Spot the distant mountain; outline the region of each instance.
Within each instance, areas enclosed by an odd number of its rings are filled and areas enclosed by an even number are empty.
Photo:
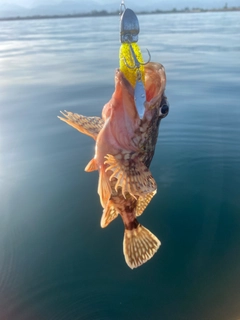
[[[23,7],[15,4],[1,3],[0,4],[0,17],[4,17],[19,16],[24,16],[26,13],[26,8]]]
[[[102,0],[50,0],[12,0],[12,4],[0,1],[0,17],[26,16],[37,15],[54,15],[82,13],[90,12],[95,10],[99,11],[104,10],[111,12],[119,10],[121,1],[115,0],[108,3]],[[150,11],[158,9],[161,10],[182,9],[187,7],[194,8],[198,7],[207,9],[214,8],[219,8],[224,6],[226,2],[221,0],[167,0],[158,0],[160,1],[152,0],[144,1],[140,2],[139,0],[126,0],[125,3],[127,7],[131,8],[135,11]],[[239,6],[240,4],[239,0],[231,0],[227,2],[229,7],[234,6]],[[23,6],[16,5],[21,2]]]
[[[34,5],[26,7],[27,6],[20,6],[13,3],[9,4],[10,3],[0,3],[0,17],[20,16],[43,15],[50,15],[82,13],[90,12],[94,10],[106,10],[106,7],[103,5],[99,5],[99,3],[94,1],[61,1],[61,2],[45,0],[35,1]]]
[[[34,15],[37,14],[46,15],[63,14],[67,14],[82,13],[91,12],[98,5],[93,1],[83,1],[82,3],[78,1],[63,1],[57,4],[58,5],[50,4],[49,5],[50,1],[48,1],[48,4],[37,6],[31,9],[30,13]]]

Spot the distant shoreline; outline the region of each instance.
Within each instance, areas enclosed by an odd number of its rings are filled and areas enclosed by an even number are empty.
[[[102,11],[93,11],[89,13],[64,14],[62,15],[42,15],[26,16],[22,16],[4,17],[0,18],[0,21],[6,21],[27,20],[51,19],[60,19],[73,18],[94,17],[111,16],[115,16],[119,15],[119,11],[113,12],[108,12],[104,10]],[[148,12],[146,11],[136,12],[137,15],[161,14],[192,13],[196,13],[217,12],[238,12],[240,11],[240,7],[223,7],[225,8],[213,9],[206,9],[196,8],[190,9],[186,8],[182,10],[173,9],[168,11],[157,10]]]

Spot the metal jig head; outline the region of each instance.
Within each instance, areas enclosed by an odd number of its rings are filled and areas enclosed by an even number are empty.
[[[130,9],[125,7],[124,3],[121,4],[121,10],[123,5],[125,10],[123,12],[121,16],[120,27],[120,37],[121,43],[130,43],[137,42],[138,40],[138,35],[140,30],[139,25],[138,19],[135,13]]]

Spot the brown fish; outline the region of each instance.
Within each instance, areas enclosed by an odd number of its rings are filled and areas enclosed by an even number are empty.
[[[164,68],[161,64],[151,62],[144,66],[146,99],[144,116],[140,119],[134,100],[134,89],[123,73],[118,69],[115,75],[115,90],[111,99],[103,108],[102,117],[88,117],[65,111],[64,116],[59,118],[83,133],[92,137],[96,142],[94,157],[85,168],[87,172],[98,170],[99,176],[98,191],[101,203],[104,209],[101,221],[101,227],[105,227],[120,214],[125,227],[123,249],[126,262],[130,268],[135,268],[141,265],[152,257],[158,249],[161,243],[149,230],[139,224],[136,217],[141,215],[157,191],[157,185],[149,169],[150,164],[153,157],[157,140],[160,120],[168,114],[169,107],[164,92],[166,84],[166,77]]]

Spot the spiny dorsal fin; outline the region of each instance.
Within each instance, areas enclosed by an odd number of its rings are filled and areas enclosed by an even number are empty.
[[[152,191],[154,192],[149,193],[144,196],[140,196],[137,201],[136,212],[136,216],[140,216],[146,208],[155,194],[156,194],[157,191]]]
[[[94,158],[92,159],[91,159],[87,165],[84,170],[87,172],[90,172],[98,170],[97,163],[96,164],[96,159]]]
[[[58,116],[59,119],[65,122],[79,131],[91,137],[96,140],[98,134],[102,128],[104,123],[103,119],[99,117],[88,117],[80,115],[75,113],[69,112],[65,110],[64,113],[60,111],[65,118],[61,117]]]
[[[125,229],[123,245],[123,249],[126,262],[131,269],[136,268],[140,266],[144,263],[151,259],[158,249],[160,247],[161,243],[158,238],[154,235],[147,229],[139,224],[135,229],[129,230]]]
[[[106,208],[104,209],[101,220],[100,224],[102,228],[104,228],[108,226],[108,224],[116,218],[117,218],[118,214],[117,210],[116,210],[111,201],[109,201]]]
[[[156,191],[157,187],[156,183],[149,170],[137,157],[137,155],[131,155],[131,158],[127,159],[118,159],[108,153],[105,157],[106,159],[105,164],[109,165],[106,170],[107,171],[111,170],[112,174],[109,179],[110,181],[114,176],[117,180],[115,187],[116,192],[118,187],[122,187],[122,193],[124,197],[127,192],[134,197],[137,195],[143,196],[151,192]]]

